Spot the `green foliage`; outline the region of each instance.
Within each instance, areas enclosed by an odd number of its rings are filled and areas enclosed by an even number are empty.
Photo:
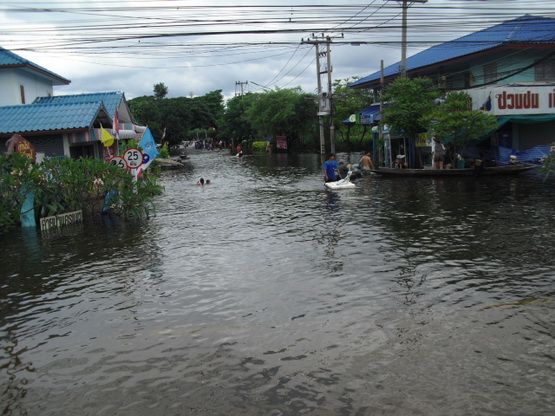
[[[382,110],[382,122],[388,125],[390,130],[398,134],[403,134],[410,137],[420,132],[426,131],[428,126],[428,116],[434,109],[434,99],[437,98],[437,93],[433,88],[432,80],[425,78],[418,78],[414,79],[404,78],[398,78],[387,87],[384,99],[387,103],[387,107]]]
[[[359,77],[352,77],[354,78],[339,79],[334,81],[333,88],[334,91],[333,100],[335,107],[335,120],[336,128],[340,129],[344,127],[343,120],[347,119],[352,114],[357,113],[373,104],[376,99],[372,90],[364,89],[358,89],[350,88],[349,85],[359,79]]]
[[[471,98],[466,92],[451,92],[446,97],[445,102],[431,113],[426,116],[428,128],[434,136],[441,140],[449,140],[456,148],[461,149],[465,148],[472,140],[480,139],[498,128],[496,117],[492,115],[479,111],[473,111],[471,107]]]
[[[552,143],[551,151],[549,155],[543,159],[543,164],[541,168],[541,171],[544,175],[546,180],[549,176],[555,174],[555,143]]]
[[[266,150],[267,145],[267,141],[256,141],[252,143],[251,147],[252,151],[257,152],[265,152]]]
[[[145,172],[140,181],[135,181],[131,174],[113,165],[98,159],[83,158],[78,160],[68,159],[47,159],[40,165],[32,164],[28,158],[17,154],[0,157],[0,232],[18,224],[22,205],[27,192],[33,192],[35,196],[35,214],[39,218],[76,210],[83,210],[84,214],[99,213],[104,206],[107,194],[113,190],[115,194],[110,197],[111,212],[127,217],[140,217],[149,215],[153,197],[161,192],[161,188],[156,183],[156,177],[150,172]]]
[[[228,140],[235,139],[236,144],[244,139],[251,139],[255,137],[255,132],[253,127],[247,117],[247,112],[252,105],[258,94],[249,93],[249,94],[234,97],[227,101],[225,110],[218,122],[218,127],[221,137]]]
[[[155,84],[153,90],[155,99],[161,99],[165,98],[168,93],[168,87],[162,82],[158,82],[160,83]]]
[[[159,157],[163,159],[165,159],[169,158],[170,155],[167,146],[163,146],[160,150],[159,153]]]
[[[155,137],[160,138],[166,127],[166,140],[173,144],[177,144],[190,139],[189,134],[193,129],[215,129],[218,121],[223,115],[223,96],[221,90],[217,90],[202,96],[191,98],[184,97],[156,99],[152,96],[138,97],[129,101],[130,108],[140,124],[148,125]]]
[[[299,87],[290,89],[282,89],[256,94],[255,93],[251,104],[246,111],[246,118],[253,129],[259,137],[282,135],[288,137],[288,144],[290,148],[305,146],[315,146],[318,137],[317,128],[317,107],[313,96],[305,94]]]

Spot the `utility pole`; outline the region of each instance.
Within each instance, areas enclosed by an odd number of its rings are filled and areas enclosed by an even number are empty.
[[[408,16],[409,3],[425,3],[429,0],[402,0],[402,49],[401,53],[400,76],[402,77],[406,77],[406,65],[407,43]]]
[[[321,74],[320,57],[319,42],[314,43],[315,47],[316,55],[316,66],[317,82],[318,104],[318,118],[320,137],[320,151],[322,159],[326,158],[325,157],[325,137],[324,116],[325,114],[322,110],[322,91]]]
[[[236,84],[235,91],[235,96],[243,96],[245,92],[245,89],[248,88],[249,81],[236,81],[235,86]]]
[[[249,82],[247,81],[236,81],[235,86],[235,97],[241,97],[240,102],[240,107],[241,115],[243,115],[244,110],[243,105],[243,101],[242,97],[244,96],[245,91],[245,87],[248,87]],[[232,136],[232,148],[236,147],[235,138],[235,136]],[[241,136],[241,143],[244,139],[244,136]]]
[[[302,39],[302,43],[315,45],[316,55],[316,65],[318,104],[318,117],[320,133],[320,154],[325,158],[325,132],[324,117],[328,115],[330,126],[330,151],[335,154],[335,135],[333,97],[332,79],[331,48],[332,37],[326,36],[322,33],[320,36],[313,34],[306,40]],[[323,92],[321,75],[327,74],[327,92]],[[321,61],[325,56],[326,62],[325,70],[322,70]],[[326,50],[322,52],[319,45],[326,44]],[[339,37],[343,38],[343,34]]]

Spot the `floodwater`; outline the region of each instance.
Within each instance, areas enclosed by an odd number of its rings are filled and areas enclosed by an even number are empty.
[[[528,176],[505,178],[387,179],[371,176],[356,180],[357,189],[328,192],[323,187],[318,156],[310,155],[247,156],[243,163],[223,152],[193,152],[187,170],[163,173],[164,195],[157,199],[157,216],[140,223],[103,218],[54,234],[17,230],[1,238],[0,283],[0,414],[7,415],[468,415],[553,415],[555,406],[555,183]],[[203,188],[194,185],[201,176],[215,182]]]

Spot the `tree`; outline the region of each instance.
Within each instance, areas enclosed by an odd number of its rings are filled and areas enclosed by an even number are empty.
[[[433,87],[432,79],[424,78],[418,78],[414,79],[404,78],[398,78],[387,87],[384,99],[387,103],[386,107],[382,110],[382,123],[387,124],[390,130],[405,137],[413,137],[418,133],[426,131],[428,126],[428,116],[434,109],[434,99],[437,98],[437,93]]]
[[[154,97],[157,99],[161,99],[165,98],[168,93],[168,87],[162,82],[160,82],[156,84],[155,83],[153,91],[154,93]]]
[[[287,89],[280,89],[262,93],[253,94],[252,101],[245,112],[247,121],[260,137],[265,137],[269,135],[284,135],[288,138],[289,148],[297,147],[301,144],[311,147],[316,146],[317,132],[317,106],[315,102],[315,97],[304,93],[301,87]]]
[[[223,96],[220,89],[201,96],[192,98],[182,97],[167,99],[157,99],[152,96],[138,97],[129,101],[131,111],[141,124],[148,125],[155,137],[160,137],[166,128],[166,139],[172,144],[176,144],[188,139],[190,131],[198,128],[203,129],[214,129],[217,125],[217,121],[223,112]]]
[[[498,128],[496,116],[479,111],[472,111],[472,99],[466,92],[451,92],[446,95],[444,103],[442,104],[426,117],[428,128],[437,139],[444,140],[449,140],[454,146],[456,151],[464,149],[473,140],[481,139]]]
[[[344,120],[366,108],[376,101],[372,90],[364,89],[354,89],[348,86],[359,79],[359,77],[340,79],[334,81],[333,88],[334,91],[333,100],[335,112],[334,124],[337,132],[342,134],[349,149],[353,150],[355,146],[351,142],[351,133],[353,129],[355,134],[360,137],[361,142],[366,132],[366,126],[348,124],[346,128],[346,134],[344,135],[345,125]]]

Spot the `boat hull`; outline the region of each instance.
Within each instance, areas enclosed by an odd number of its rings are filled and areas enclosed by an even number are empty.
[[[457,169],[406,169],[384,168],[375,169],[372,172],[385,176],[422,177],[440,177],[463,176],[489,176],[514,175],[537,168],[537,166],[498,166],[496,167],[486,167],[481,170],[477,170],[473,168]]]

